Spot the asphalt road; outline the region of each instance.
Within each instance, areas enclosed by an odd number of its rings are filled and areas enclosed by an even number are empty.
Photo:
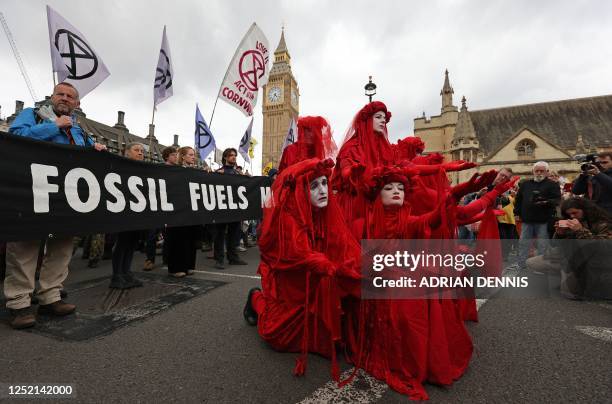
[[[252,248],[242,255],[251,265],[229,267],[224,271],[215,270],[204,254],[199,254],[196,277],[229,282],[206,294],[184,302],[145,320],[133,322],[109,335],[82,342],[62,341],[33,333],[13,330],[6,323],[0,324],[0,383],[70,383],[75,386],[76,402],[188,402],[233,403],[364,402],[396,403],[409,401],[368,376],[361,377],[351,386],[340,391],[329,383],[329,361],[310,355],[307,373],[302,379],[291,376],[296,355],[272,351],[259,337],[255,328],[247,325],[241,316],[248,289],[259,284],[256,274],[258,251]],[[426,385],[432,403],[529,403],[554,402],[609,403],[612,391],[612,304],[603,302],[579,302],[566,300],[554,294],[549,298],[506,299],[501,297],[481,302],[479,323],[468,325],[475,344],[475,353],[468,372],[449,389]],[[85,261],[75,258],[68,284],[110,274],[110,261],[95,270],[85,268]],[[143,262],[143,257],[136,257],[135,263]]]

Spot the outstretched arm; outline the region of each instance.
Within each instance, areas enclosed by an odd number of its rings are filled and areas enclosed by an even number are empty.
[[[476,215],[488,208],[493,206],[497,198],[515,185],[519,178],[518,176],[513,179],[497,185],[494,189],[488,192],[480,198],[464,206],[457,206],[457,217],[458,221],[463,221],[470,220],[471,217]]]

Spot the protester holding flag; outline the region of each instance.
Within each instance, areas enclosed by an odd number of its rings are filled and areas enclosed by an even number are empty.
[[[74,86],[68,83],[60,83],[54,87],[50,105],[35,109],[29,108],[23,110],[16,118],[9,130],[13,134],[56,143],[83,146],[92,146],[97,150],[106,150],[105,146],[94,142],[91,138],[87,137],[76,122],[73,112],[80,104],[79,95]],[[27,328],[35,325],[36,319],[31,308],[31,296],[34,292],[36,265],[41,240],[7,242],[7,259],[6,278],[4,284],[4,294],[6,298],[6,306],[12,313],[11,327],[16,328]],[[77,306],[61,301],[60,291],[68,273],[68,265],[72,257],[73,243],[72,237],[57,238],[53,237],[48,240],[40,277],[40,288],[36,294],[40,303],[39,311],[59,315],[71,314]]]

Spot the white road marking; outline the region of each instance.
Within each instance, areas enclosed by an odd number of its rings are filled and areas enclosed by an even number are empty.
[[[301,404],[309,404],[324,403],[328,404],[337,403],[358,403],[362,404],[371,403],[379,400],[388,389],[387,384],[377,380],[365,372],[360,369],[353,381],[341,389],[338,388],[336,382],[332,381],[327,382],[324,386],[318,389],[309,397],[298,403]],[[342,373],[341,380],[347,379],[354,369],[350,369]]]
[[[360,369],[354,380],[349,384],[339,389],[334,381],[329,381],[323,386],[314,391],[311,395],[297,404],[312,404],[323,403],[327,404],[342,403],[352,403],[367,404],[377,402],[389,388],[387,384],[376,379]],[[487,302],[487,299],[476,299],[477,311]],[[354,369],[350,368],[341,375],[341,380],[346,379]]]
[[[603,327],[587,326],[576,326],[575,328],[579,331],[587,335],[601,340],[605,342],[612,342],[612,328]]]
[[[254,275],[244,275],[236,274],[221,272],[215,272],[199,270],[195,270],[194,272],[199,273],[214,275],[225,276],[254,279],[261,279],[261,277],[257,275],[253,276]]]

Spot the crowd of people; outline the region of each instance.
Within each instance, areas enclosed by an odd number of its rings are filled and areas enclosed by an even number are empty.
[[[339,151],[328,123],[323,117],[300,117],[298,121],[299,140],[285,149],[278,169],[268,174],[275,179],[257,236],[261,257],[258,270],[262,286],[249,291],[243,315],[249,324],[257,325],[260,336],[277,350],[299,353],[293,373],[304,375],[309,351],[331,358],[331,377],[341,385],[352,379],[340,380],[337,352],[342,349],[349,361],[412,399],[428,399],[423,383],[427,382],[449,386],[466,371],[474,349],[464,321],[478,321],[474,298],[449,298],[368,300],[361,297],[361,241],[377,239],[504,239],[501,257],[512,270],[537,274],[553,271],[561,272],[563,294],[576,299],[584,295],[589,262],[582,253],[579,264],[549,240],[612,240],[612,153],[601,153],[592,164],[585,164],[571,189],[559,183],[559,175],[551,171],[546,161],[535,162],[532,177],[520,180],[509,167],[475,174],[466,182],[451,186],[446,173],[476,168],[475,162],[447,161],[438,153],[424,154],[425,144],[417,137],[408,137],[393,144],[388,140],[387,125],[392,116],[383,102],[373,101],[358,111]],[[162,261],[171,277],[180,278],[194,274],[198,249],[211,250],[215,268],[222,270],[228,265],[247,265],[237,252],[249,246],[258,223],[233,222],[210,225],[166,226],[162,228],[93,235],[84,246],[91,268],[106,256],[112,257],[111,289],[127,289],[144,285],[134,274],[133,255],[139,247],[147,253],[141,269],[153,270],[158,247],[162,246]],[[62,287],[74,249],[74,238],[49,237],[43,244],[38,240],[6,243],[6,272],[4,292],[14,328],[32,327],[36,321],[32,300],[38,300],[38,312],[61,316],[74,312],[76,307],[63,300]],[[79,103],[78,92],[68,83],[57,84],[51,98],[55,121],[40,117],[35,109],[25,109],[9,128],[11,133],[51,142],[106,149],[86,135],[71,116]],[[179,148],[169,147],[162,152],[165,165],[195,168],[197,151],[188,146]],[[237,149],[229,148],[223,152],[222,167],[216,172],[223,175],[249,175],[236,165]],[[125,158],[143,161],[146,146],[136,142],[126,145]],[[35,290],[37,270],[39,287]]]
[[[208,251],[214,246],[215,269],[225,269],[224,256],[228,257],[229,265],[247,265],[236,253],[251,245],[248,235],[253,236],[253,225],[243,227],[241,222],[212,225],[166,226],[162,228],[120,232],[116,234],[95,234],[84,237],[56,237],[52,235],[45,240],[15,241],[4,243],[0,260],[5,267],[3,272],[6,306],[11,314],[11,327],[18,329],[33,327],[36,323],[35,305],[38,304],[38,312],[58,316],[68,315],[75,311],[76,306],[63,300],[67,294],[63,289],[63,284],[68,275],[68,268],[77,246],[83,245],[83,257],[88,259],[89,268],[96,268],[102,259],[112,259],[112,275],[109,287],[120,290],[143,286],[143,282],[134,275],[133,268],[149,271],[154,268],[158,247],[162,245],[162,267],[167,269],[170,276],[177,278],[193,275],[196,267],[196,254],[198,250]],[[85,147],[92,147],[101,152],[107,150],[104,145],[97,143],[81,129],[72,112],[80,105],[78,91],[70,84],[65,82],[55,86],[48,106],[24,109],[16,118],[9,130],[11,134],[62,144],[69,144]],[[171,146],[163,149],[162,156],[166,165],[196,168],[196,150],[188,146],[178,148]],[[236,167],[236,149],[230,148],[223,152],[223,167],[216,172],[221,174],[248,175]],[[123,157],[137,161],[144,161],[146,146],[138,141],[126,145]],[[140,249],[145,252],[146,258],[142,266],[133,263],[134,252]],[[50,110],[56,118],[49,117]],[[49,110],[43,114],[41,108]]]

